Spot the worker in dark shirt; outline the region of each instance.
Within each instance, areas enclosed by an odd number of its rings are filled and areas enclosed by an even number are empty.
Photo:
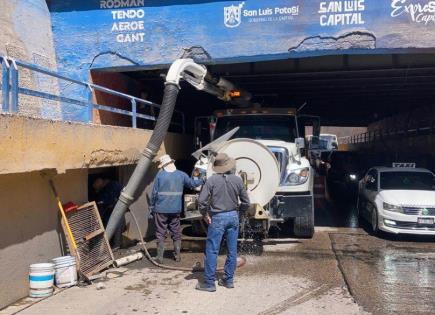
[[[235,171],[236,161],[225,153],[216,155],[213,166],[215,174],[208,178],[199,196],[199,208],[208,226],[206,246],[206,254],[204,266],[204,283],[198,283],[196,289],[204,291],[212,292],[216,291],[215,282],[215,277],[218,253],[223,236],[225,235],[228,252],[224,269],[224,278],[219,280],[218,284],[227,288],[234,288],[234,275],[237,263],[237,242],[239,230],[239,215],[238,210],[244,212],[250,207],[250,201],[248,195],[241,178],[233,174]]]
[[[157,252],[156,261],[162,264],[164,253],[164,242],[166,237],[168,229],[173,240],[174,248],[174,257],[177,262],[181,261],[180,250],[181,252],[181,237],[180,215],[182,208],[182,198],[184,187],[192,189],[204,184],[203,179],[192,179],[184,172],[177,170],[174,162],[169,155],[163,155],[159,161],[161,165],[157,166],[161,169],[157,175],[153,187],[150,203],[150,209],[153,214],[156,228]]]
[[[95,200],[97,204],[101,219],[104,227],[106,227],[121,192],[122,188],[121,184],[117,181],[102,177],[97,177],[93,183],[93,188],[96,194]],[[123,218],[120,225],[119,225],[111,242],[113,249],[117,249],[121,247],[122,234],[125,228],[125,218]]]

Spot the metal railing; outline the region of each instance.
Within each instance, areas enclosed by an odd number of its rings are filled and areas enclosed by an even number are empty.
[[[153,121],[157,120],[155,116],[138,112],[138,104],[142,104],[151,108],[160,109],[161,105],[134,96],[123,93],[92,83],[77,80],[42,67],[27,62],[21,61],[5,56],[0,56],[2,72],[0,88],[2,92],[2,103],[1,110],[4,112],[17,113],[19,109],[19,95],[21,94],[49,100],[81,106],[88,110],[89,123],[93,123],[93,110],[95,109],[131,117],[131,126],[136,129],[138,119]],[[88,92],[88,100],[86,101],[79,99],[67,97],[24,87],[20,87],[19,80],[20,72],[20,68],[28,69],[32,71],[68,82],[86,88]],[[131,105],[131,110],[127,110],[114,107],[107,105],[96,104],[92,102],[92,92],[97,91],[119,97],[123,99],[127,99]],[[172,120],[171,125],[179,127],[184,134],[185,132],[185,117],[183,112],[175,110],[174,117],[179,116]]]
[[[435,123],[431,123],[431,124],[420,127],[413,127],[389,129],[378,129],[355,135],[347,137],[343,137],[339,139],[339,144],[349,144],[368,143],[372,143],[376,141],[382,140],[393,137],[402,136],[404,137],[409,136],[422,135],[431,134],[435,134]]]

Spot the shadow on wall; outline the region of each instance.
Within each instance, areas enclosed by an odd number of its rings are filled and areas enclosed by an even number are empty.
[[[42,178],[39,172],[0,175],[0,284],[0,308],[14,302],[28,294],[28,272],[30,263],[47,262],[56,257],[61,256],[64,252],[64,242],[60,226],[60,217],[55,200],[51,194],[49,186],[46,180]],[[55,183],[62,202],[72,201],[80,204],[87,199],[87,170],[75,170],[56,176]]]
[[[30,241],[37,241],[38,236],[48,232],[56,231],[59,232],[60,226],[60,220],[56,202],[52,195],[47,181],[37,172],[27,173],[0,175],[0,200],[1,204],[0,211],[0,250],[15,245],[21,244]],[[56,176],[54,181],[62,202],[72,201],[80,204],[87,200],[87,170],[74,170]],[[44,244],[38,244],[39,250],[44,251]],[[56,238],[50,246],[58,242],[57,235]],[[58,251],[60,250],[60,244],[56,244]]]

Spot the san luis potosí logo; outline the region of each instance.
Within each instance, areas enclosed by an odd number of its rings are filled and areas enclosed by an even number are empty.
[[[249,22],[263,22],[280,21],[292,19],[295,16],[299,15],[299,5],[287,7],[272,7],[250,8],[245,5],[245,2],[238,2],[240,3],[235,3],[229,6],[224,6],[224,25],[229,28],[233,28],[237,27],[242,24],[245,18]]]

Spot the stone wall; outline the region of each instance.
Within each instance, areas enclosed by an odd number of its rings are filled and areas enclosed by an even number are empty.
[[[45,0],[4,0],[1,2],[0,17],[0,54],[13,58],[36,64],[40,66],[54,70],[57,68],[51,25],[50,14]],[[53,119],[60,119],[62,116],[59,102],[44,100],[34,97],[21,95],[19,99],[19,112],[22,114]],[[32,71],[19,67],[20,74],[19,81],[20,86],[27,88],[55,94],[59,93],[58,84],[58,80],[44,75],[38,74]]]

